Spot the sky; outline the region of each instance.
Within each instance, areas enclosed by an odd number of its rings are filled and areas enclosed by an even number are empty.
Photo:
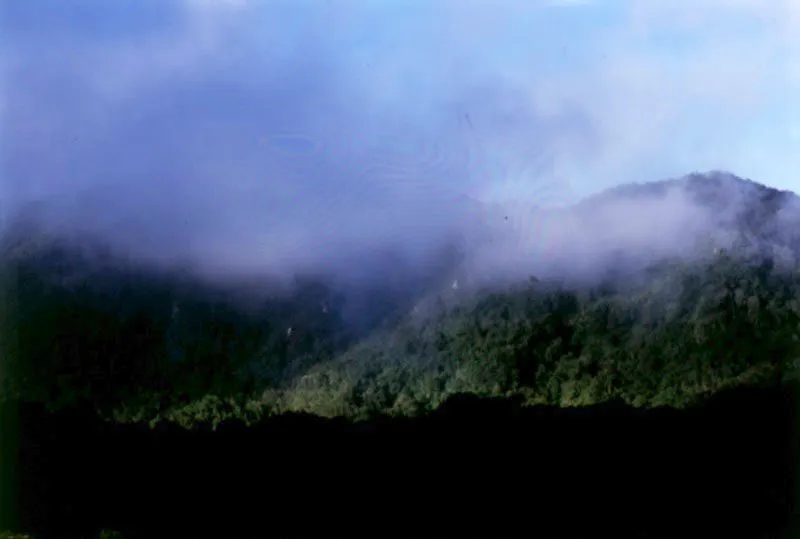
[[[263,264],[301,265],[396,244],[419,254],[431,248],[431,239],[460,233],[472,217],[467,200],[561,206],[618,184],[680,176],[693,171],[726,170],[781,189],[800,189],[800,0],[603,1],[599,0],[154,0],[5,0],[0,6],[0,183],[6,213],[34,199],[53,206],[58,226],[98,230],[131,249],[245,267]]]

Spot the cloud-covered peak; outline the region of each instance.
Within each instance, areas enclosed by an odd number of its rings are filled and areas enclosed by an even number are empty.
[[[664,2],[607,5],[597,2],[566,9],[550,1],[481,3],[447,1],[403,6],[350,0],[318,3],[184,0],[124,2],[10,0],[0,6],[2,160],[0,179],[7,214],[40,202],[53,229],[94,234],[136,256],[164,262],[187,262],[220,273],[348,267],[368,253],[383,249],[402,251],[418,265],[454,237],[473,237],[474,210],[464,211],[464,197],[489,203],[518,199],[537,207],[561,207],[615,184],[679,174],[686,170],[723,167],[785,187],[796,164],[785,113],[797,87],[789,69],[798,52],[787,36],[792,9],[783,4],[759,5],[756,20],[742,24],[755,11],[755,3],[722,1],[679,10]],[[712,19],[718,23],[709,33],[694,30]]]

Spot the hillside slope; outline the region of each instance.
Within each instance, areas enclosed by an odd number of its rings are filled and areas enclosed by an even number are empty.
[[[621,398],[636,405],[688,405],[723,388],[743,384],[778,383],[794,374],[800,336],[800,273],[798,269],[798,197],[720,172],[646,184],[618,187],[565,210],[547,210],[551,235],[563,242],[550,257],[518,246],[540,215],[511,215],[501,222],[487,221],[483,243],[445,247],[424,270],[404,271],[400,260],[388,257],[372,278],[341,285],[323,276],[298,276],[289,286],[262,278],[212,285],[187,271],[157,270],[114,256],[111,251],[25,230],[5,235],[2,252],[3,330],[2,394],[6,398],[41,401],[57,407],[87,399],[120,420],[170,418],[188,425],[199,418],[250,417],[290,410],[359,417],[382,413],[417,414],[432,410],[452,394],[521,395],[530,402],[576,405]],[[643,234],[628,234],[630,228],[660,220],[661,224]],[[642,219],[640,207],[649,220],[625,224],[620,218]],[[602,229],[605,235],[587,236],[586,230]],[[605,241],[601,248],[590,244],[600,237]]]

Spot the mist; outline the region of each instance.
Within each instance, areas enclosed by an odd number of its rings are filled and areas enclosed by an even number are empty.
[[[647,202],[618,198],[588,210],[571,204],[615,184],[686,172],[684,146],[664,143],[687,126],[693,109],[714,102],[720,115],[750,111],[769,90],[759,86],[756,65],[718,56],[728,43],[699,45],[701,63],[688,67],[680,90],[660,83],[674,60],[633,52],[589,23],[601,13],[596,6],[554,2],[480,4],[412,3],[402,8],[355,1],[271,2],[176,0],[104,3],[87,0],[4,1],[1,14],[2,154],[0,173],[6,221],[34,209],[44,227],[61,235],[97,238],[131,257],[154,264],[184,266],[222,281],[264,274],[289,281],[297,273],[329,274],[350,286],[391,281],[397,288],[457,258],[475,282],[509,281],[533,274],[590,276],[618,251],[656,256],[685,251],[699,233],[708,231],[716,218],[679,189]],[[692,169],[727,162],[718,145],[693,151]],[[712,88],[702,62],[723,59],[728,66],[747,65],[754,71],[728,70]],[[643,31],[625,12],[616,22],[627,37]],[[592,39],[571,36],[568,28],[591,33]],[[758,60],[768,52],[757,48],[747,57]],[[650,18],[644,31],[664,30]],[[529,48],[517,45],[524,35],[534,40]]]
[[[521,282],[533,277],[580,285],[594,285],[608,278],[611,271],[627,279],[642,276],[642,270],[665,259],[680,259],[688,263],[706,260],[719,248],[730,249],[745,231],[742,217],[747,211],[764,212],[754,183],[720,171],[709,172],[643,184],[630,184],[589,197],[576,204],[560,208],[544,208],[518,203],[494,210],[503,217],[491,219],[491,232],[477,248],[469,252],[461,274],[460,288],[499,288]],[[767,217],[772,230],[781,232],[783,245],[787,245],[792,232],[786,225],[792,218],[797,219],[797,197],[789,196],[780,203],[774,217]]]

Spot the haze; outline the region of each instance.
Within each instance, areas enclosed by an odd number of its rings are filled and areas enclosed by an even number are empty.
[[[186,262],[224,274],[328,269],[355,274],[371,271],[368,261],[378,253],[399,252],[410,268],[425,268],[446,245],[481,246],[472,259],[480,274],[524,275],[533,256],[590,264],[613,247],[683,249],[691,232],[708,226],[708,215],[676,193],[651,206],[619,205],[590,223],[544,217],[530,208],[559,208],[617,184],[678,176],[694,170],[725,169],[777,187],[797,190],[798,147],[800,30],[795,3],[788,1],[709,0],[679,7],[673,2],[584,2],[566,1],[428,2],[185,0],[5,0],[0,8],[2,164],[0,175],[5,217],[35,203],[51,227],[62,232],[89,232],[134,255],[165,262]],[[509,200],[525,209],[509,209]]]

